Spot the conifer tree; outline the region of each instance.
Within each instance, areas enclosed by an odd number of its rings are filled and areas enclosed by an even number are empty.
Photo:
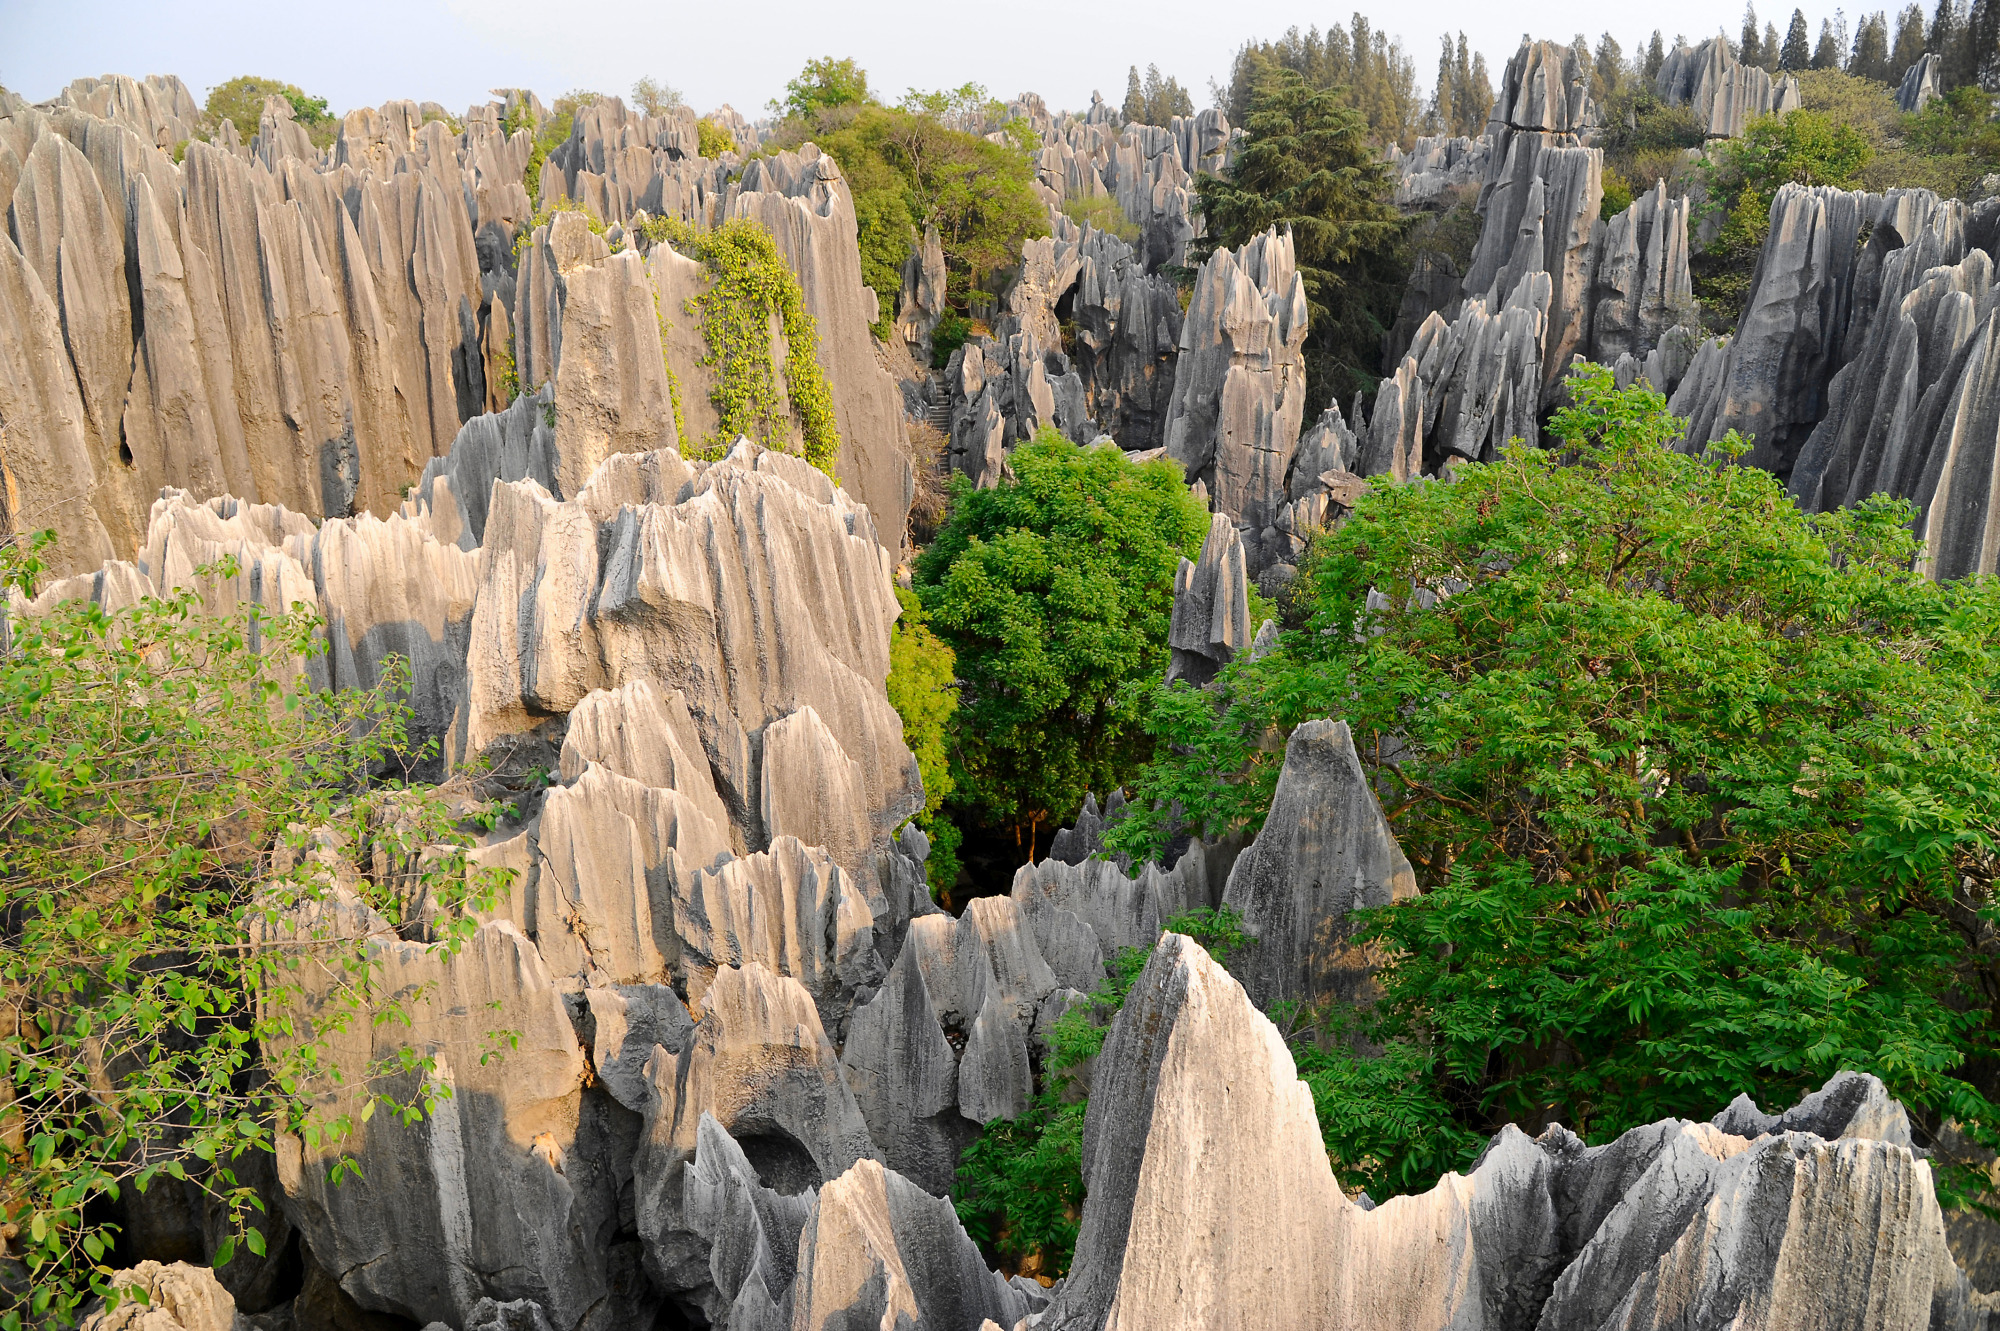
[[[1899,14],[1890,63],[1892,77],[1890,82],[1899,82],[1904,73],[1923,55],[1925,50],[1924,17],[1920,4],[1912,3]]]
[[[1886,13],[1878,12],[1864,16],[1857,29],[1853,48],[1846,71],[1856,76],[1886,82],[1891,81]]]
[[[1664,50],[1662,36],[1660,30],[1654,29],[1647,47],[1643,65],[1643,73],[1649,83],[1656,79],[1664,62]]]
[[[1122,113],[1126,123],[1142,123],[1145,115],[1145,104],[1139,73],[1135,64],[1129,68],[1127,89],[1122,107]]]
[[[1625,81],[1626,70],[1621,47],[1608,32],[1602,35],[1593,57],[1593,98],[1601,103],[1620,91]]]
[[[1810,36],[1803,10],[1795,9],[1781,50],[1779,63],[1781,68],[1788,71],[1800,71],[1808,68],[1811,62]],[[1951,0],[1942,0],[1948,4]]]
[[[1810,67],[1815,70],[1841,69],[1840,50],[1841,43],[1831,20],[1822,20],[1821,30],[1811,58]]]
[[[1744,65],[1759,66],[1763,65],[1763,54],[1757,18],[1753,4],[1746,4],[1743,20],[1738,58]]]

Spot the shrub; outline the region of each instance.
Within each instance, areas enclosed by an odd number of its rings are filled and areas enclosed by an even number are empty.
[[[698,152],[702,158],[719,158],[722,154],[736,150],[735,138],[731,131],[721,123],[712,119],[703,119],[697,122]]]
[[[1926,1134],[1952,1119],[1981,1144],[1996,1139],[1990,1088],[1997,1012],[1982,940],[2000,858],[2000,580],[1936,585],[1915,572],[1910,506],[1882,498],[1831,514],[1802,514],[1769,473],[1685,456],[1670,447],[1684,426],[1649,389],[1616,390],[1608,370],[1583,366],[1550,426],[1557,448],[1515,448],[1447,484],[1374,487],[1343,526],[1318,538],[1303,574],[1312,617],[1263,658],[1226,667],[1216,691],[1156,690],[1155,758],[1113,842],[1142,853],[1173,831],[1172,798],[1201,831],[1256,827],[1282,761],[1276,739],[1306,717],[1343,716],[1424,894],[1370,916],[1362,937],[1384,950],[1383,996],[1364,1031],[1393,1061],[1367,1070],[1383,1109],[1373,1122],[1337,1124],[1336,1154],[1399,1187],[1421,1187],[1455,1148],[1423,1120],[1443,1113],[1467,1133],[1556,1117],[1593,1142],[1660,1117],[1701,1117],[1742,1092],[1765,1104],[1789,1103],[1842,1067],[1880,1075]]]
[[[903,722],[903,739],[917,759],[926,800],[915,820],[931,840],[932,854],[927,866],[934,896],[948,891],[957,875],[957,831],[940,814],[943,803],[955,787],[950,769],[949,737],[957,700],[953,690],[955,659],[951,648],[932,632],[921,602],[914,593],[898,586],[896,594],[903,613],[892,630],[889,673],[886,683],[887,697]]]
[[[222,120],[233,121],[246,145],[258,132],[265,97],[276,95],[286,98],[293,110],[295,121],[305,128],[315,147],[328,147],[338,135],[339,119],[329,113],[327,99],[311,97],[295,85],[276,80],[251,76],[237,76],[210,90],[204,109],[209,125],[217,128]]]
[[[1081,228],[1087,226],[1116,237],[1128,244],[1136,244],[1141,236],[1141,228],[1128,218],[1115,198],[1104,195],[1072,200],[1063,205],[1061,211]]]
[[[1174,573],[1182,556],[1194,557],[1209,527],[1208,516],[1173,464],[1160,460],[1135,465],[1114,448],[1083,449],[1046,428],[1011,454],[1013,477],[990,489],[973,489],[965,476],[954,477],[950,515],[935,541],[916,561],[915,584],[936,633],[955,651],[959,678],[954,803],[988,826],[1009,828],[1024,854],[1030,853],[1041,827],[1079,807],[1086,792],[1119,786],[1146,756],[1147,744],[1137,713],[1125,698],[1127,684],[1156,678],[1165,670]]]
[[[388,1072],[429,1074],[429,1058],[368,1071],[357,1117],[326,1118],[313,1100],[332,1088],[328,1047],[358,1021],[404,1018],[425,995],[383,996],[366,942],[333,940],[290,922],[333,891],[305,857],[310,829],[324,829],[408,872],[353,885],[394,923],[403,924],[397,878],[443,907],[431,926],[450,949],[469,936],[468,882],[463,852],[435,853],[433,843],[459,840],[435,797],[367,789],[370,774],[407,755],[406,669],[392,667],[373,691],[314,692],[303,673],[320,625],[306,608],[212,614],[185,588],[111,612],[82,600],[11,618],[0,670],[0,981],[9,1001],[0,1031],[0,1141],[9,1144],[1,1209],[31,1290],[5,1319],[8,1325],[65,1323],[92,1294],[113,1303],[114,1203],[161,1180],[193,1186],[228,1217],[229,1234],[211,1256],[226,1265],[237,1245],[265,1253],[255,1195],[234,1173],[246,1153],[272,1151],[279,1131],[337,1142],[381,1106],[410,1115],[421,1107],[393,1099]],[[35,552],[0,546],[0,584],[31,594],[42,567]],[[306,985],[333,990],[309,1028],[292,1026],[293,1006]],[[230,559],[197,576],[248,580]],[[502,880],[485,873],[476,882],[482,901]]]
[[[1633,202],[1633,191],[1629,182],[1613,167],[1608,166],[1603,170],[1600,216],[1607,221],[1625,211]]]

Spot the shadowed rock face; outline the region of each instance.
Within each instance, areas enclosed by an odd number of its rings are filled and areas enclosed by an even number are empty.
[[[1788,185],[1772,200],[1773,223],[1736,336],[1703,346],[1671,406],[1690,420],[1685,447],[1696,451],[1733,428],[1754,438],[1746,461],[1780,472],[1803,507],[1824,512],[1880,492],[1911,499],[1920,509],[1916,532],[1926,541],[1925,568],[1937,578],[1996,569],[2000,547],[1993,534],[1995,439],[2000,433],[2000,285],[1993,256],[2000,247],[2000,199],[1969,205],[1914,189],[1881,195]]]

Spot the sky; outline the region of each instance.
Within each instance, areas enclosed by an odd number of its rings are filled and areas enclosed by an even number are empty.
[[[212,85],[248,73],[293,82],[339,111],[396,98],[437,101],[453,112],[487,100],[489,88],[525,85],[548,99],[573,87],[622,94],[642,75],[666,81],[703,112],[726,102],[754,118],[810,57],[829,55],[857,57],[880,94],[977,82],[1002,99],[1032,89],[1057,110],[1086,108],[1094,88],[1114,103],[1122,99],[1127,66],[1157,64],[1206,105],[1209,80],[1225,81],[1232,56],[1243,41],[1346,18],[1345,8],[1316,10],[1272,0],[1156,0],[1119,4],[1015,0],[996,6],[881,0],[708,0],[575,6],[540,0],[342,0],[337,4],[272,5],[268,0],[0,0],[0,84],[35,102],[53,97],[73,78],[106,73],[178,73],[201,100]],[[1741,0],[1692,0],[1669,6],[1554,0],[1501,4],[1486,0],[1364,0],[1359,10],[1411,52],[1426,88],[1435,76],[1439,35],[1463,31],[1498,75],[1529,23],[1533,36],[1562,39],[1609,30],[1629,51],[1656,27],[1694,39],[1741,27]],[[1822,13],[1805,10],[1816,34]],[[1785,23],[1776,9],[1759,17]]]

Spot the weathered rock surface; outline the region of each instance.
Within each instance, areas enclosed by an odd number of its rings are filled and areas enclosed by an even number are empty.
[[[1994,440],[2000,433],[1999,284],[1993,256],[2000,247],[2000,200],[1970,205],[1915,189],[1881,195],[1793,185],[1772,200],[1772,228],[1735,337],[1700,348],[1671,404],[1690,421],[1684,447],[1696,452],[1734,428],[1754,442],[1744,461],[1779,472],[1804,508],[1824,511],[1882,492],[1912,500],[1919,506],[1918,533],[1926,542],[1924,567],[1937,578],[1994,569],[2000,548],[1991,534]]]
[[[1743,65],[1734,55],[1726,38],[1710,37],[1692,49],[1681,43],[1668,53],[1655,79],[1655,92],[1667,106],[1690,106],[1703,132],[1711,138],[1740,136],[1749,122],[1759,116],[1784,113],[1800,107],[1798,80],[1788,75],[1775,78],[1760,67]]]
[[[1244,932],[1256,940],[1231,964],[1262,1008],[1283,1000],[1312,1004],[1332,996],[1350,1002],[1366,1000],[1374,961],[1349,940],[1353,910],[1386,905],[1416,894],[1415,874],[1401,851],[1363,772],[1346,721],[1312,721],[1299,726],[1289,739],[1276,793],[1262,830],[1233,865],[1221,901],[1241,914]]]
[[[1896,95],[1897,109],[1910,114],[1921,112],[1929,102],[1941,96],[1943,92],[1941,84],[1943,61],[1939,55],[1927,52],[1906,70],[1899,84]]]
[[[1253,630],[1249,622],[1248,573],[1242,541],[1228,514],[1216,512],[1197,561],[1181,558],[1176,572],[1169,640],[1172,655],[1167,680],[1184,679],[1197,686],[1206,684],[1248,644]]]
[[[1984,1326],[1985,1298],[1970,1292],[1946,1250],[1928,1164],[1898,1142],[1860,1135],[1829,1140],[1805,1131],[1780,1131],[1749,1141],[1711,1125],[1663,1121],[1589,1148],[1558,1125],[1534,1140],[1508,1126],[1468,1175],[1449,1174],[1433,1190],[1364,1209],[1343,1196],[1321,1151],[1312,1100],[1275,1028],[1252,1007],[1248,994],[1188,938],[1163,936],[1112,1026],[1096,1067],[1085,1135],[1086,1201],[1076,1260],[1040,1327],[1407,1327],[1789,1326],[1806,1309],[1830,1326]]]
[[[89,1331],[234,1331],[239,1322],[235,1302],[211,1269],[182,1262],[166,1264],[148,1260],[116,1273],[111,1280],[116,1289],[144,1294],[144,1302],[127,1293],[116,1310],[91,1312],[79,1325]]]

